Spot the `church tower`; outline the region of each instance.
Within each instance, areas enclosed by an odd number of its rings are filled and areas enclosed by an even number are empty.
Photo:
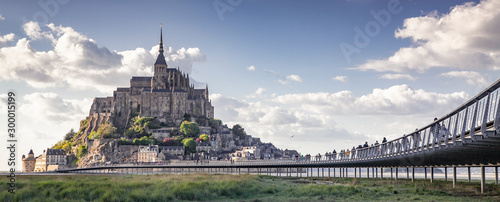
[[[160,36],[159,49],[159,53],[155,63],[154,66],[154,75],[151,81],[151,88],[154,89],[166,89],[168,81],[167,82],[168,70],[168,66],[165,60],[165,56],[163,54],[164,50],[163,49],[162,30],[162,26],[161,25]]]

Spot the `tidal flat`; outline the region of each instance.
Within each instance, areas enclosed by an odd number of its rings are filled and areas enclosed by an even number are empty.
[[[8,178],[4,177],[0,178],[0,201],[209,201],[341,201],[354,201],[363,200],[380,201],[413,200],[436,201],[500,201],[500,186],[490,182],[486,185],[486,194],[480,194],[480,184],[476,182],[471,183],[459,181],[456,188],[452,188],[452,182],[437,180],[432,183],[427,180],[417,180],[413,182],[409,180],[334,178],[308,178],[280,177],[261,175],[192,174],[164,174],[160,175],[16,175],[16,189],[14,194],[8,192]]]

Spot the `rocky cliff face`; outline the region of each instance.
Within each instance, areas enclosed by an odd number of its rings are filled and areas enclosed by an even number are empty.
[[[110,163],[119,163],[134,162],[137,160],[137,156],[138,146],[134,145],[119,145],[118,140],[112,139],[96,139],[98,140],[88,141],[88,153],[82,158],[78,164],[79,167],[87,167],[92,165]]]

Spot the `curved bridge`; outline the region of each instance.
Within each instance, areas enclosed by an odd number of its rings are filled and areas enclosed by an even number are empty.
[[[482,190],[484,190],[484,166],[495,166],[497,185],[498,183],[498,168],[500,161],[500,79],[462,105],[443,117],[420,129],[402,137],[375,146],[358,149],[347,154],[341,153],[325,159],[313,161],[309,160],[300,162],[291,160],[279,161],[263,161],[230,163],[190,164],[149,165],[141,166],[115,166],[80,168],[56,171],[57,172],[84,172],[101,170],[120,169],[133,169],[137,168],[156,169],[205,169],[236,168],[259,169],[284,168],[295,168],[298,173],[300,168],[338,168],[411,167],[431,167],[431,174],[433,167],[453,167],[455,172],[456,167],[465,167],[476,166],[481,167]],[[415,172],[412,168],[412,177]],[[454,182],[456,175],[454,171]]]

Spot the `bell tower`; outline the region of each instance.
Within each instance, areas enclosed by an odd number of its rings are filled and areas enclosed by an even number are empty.
[[[168,66],[165,60],[165,58],[163,54],[164,50],[163,50],[162,29],[162,25],[161,23],[160,35],[159,50],[159,54],[154,65],[154,75],[152,80],[151,81],[151,85],[152,89],[163,89],[167,88],[167,84],[168,82],[166,78],[167,78],[168,74],[167,70]]]

